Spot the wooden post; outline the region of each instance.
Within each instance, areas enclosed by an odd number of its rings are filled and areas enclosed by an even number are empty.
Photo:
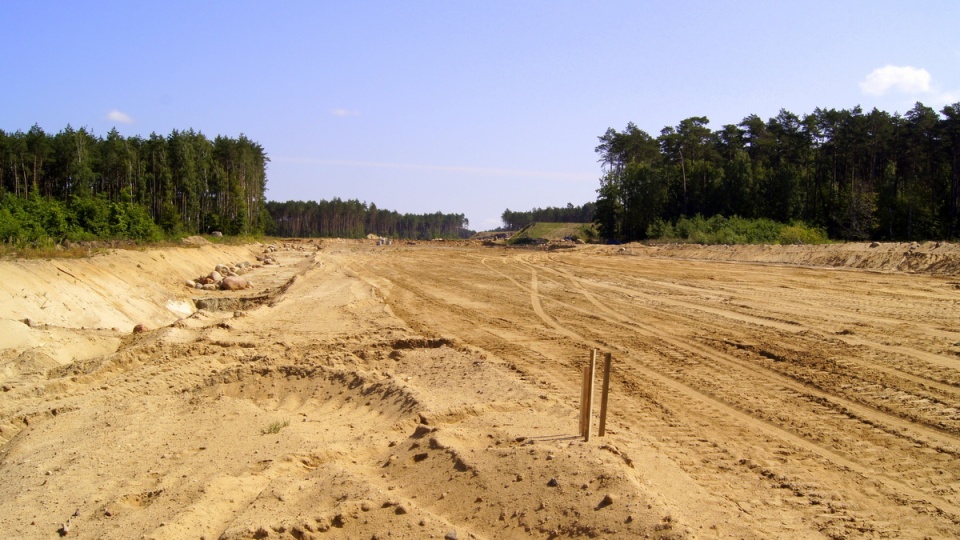
[[[595,348],[592,352],[589,365],[585,374],[587,380],[585,385],[587,394],[585,412],[585,418],[584,441],[589,442],[591,435],[591,428],[593,409],[594,381],[595,377],[597,354],[598,352]]]
[[[586,427],[587,419],[586,421],[587,385],[589,365],[585,365],[582,370],[581,393],[579,427],[579,434],[581,437],[585,436]]]
[[[605,353],[604,371],[600,411],[600,419],[599,423],[598,436],[604,437],[607,412],[607,408],[609,389],[610,373],[612,365],[612,353]]]

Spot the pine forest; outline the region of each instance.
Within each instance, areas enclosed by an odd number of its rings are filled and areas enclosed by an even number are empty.
[[[624,241],[639,240],[654,236],[659,229],[687,218],[721,216],[770,220],[780,223],[801,223],[824,229],[830,238],[846,240],[915,240],[957,238],[959,226],[958,207],[960,200],[960,103],[944,107],[940,113],[919,103],[902,115],[878,111],[819,109],[802,117],[785,110],[766,121],[753,114],[739,122],[710,130],[707,117],[690,117],[652,137],[631,123],[622,131],[607,129],[596,148],[603,173],[598,191],[595,218],[601,237]]]

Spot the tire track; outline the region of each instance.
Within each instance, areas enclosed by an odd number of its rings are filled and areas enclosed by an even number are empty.
[[[751,415],[727,403],[712,393],[690,386],[670,375],[640,362],[633,362],[629,367],[642,373],[644,377],[679,392],[686,398],[699,400],[703,406],[709,406],[768,435],[780,439],[834,463],[841,469],[849,469],[864,477],[890,486],[893,493],[900,492],[910,494],[912,499],[931,502],[940,510],[951,514],[960,522],[960,506],[930,493],[919,490],[890,475],[877,474],[871,465],[864,465],[781,427]],[[870,418],[881,418],[875,422],[888,425],[887,432],[891,434],[914,431],[922,434],[911,437],[911,441],[932,444],[919,437],[932,440],[934,445],[953,445],[956,441],[941,434],[881,413],[830,394],[809,388],[775,373],[766,373],[767,377],[774,379],[776,383],[796,394],[812,394],[821,401],[840,403],[831,404],[830,408],[852,411],[855,417]],[[714,360],[719,360],[726,365],[744,371],[748,367],[738,360],[721,353],[655,333],[629,318],[609,309],[584,289],[580,288],[592,304],[614,318],[635,326],[638,331],[650,337],[659,339],[679,350],[701,355]],[[600,348],[601,344],[583,335],[583,340]],[[629,349],[623,349],[623,353],[630,355]],[[899,477],[910,476],[909,472]],[[952,454],[956,456],[958,452],[954,450]]]
[[[795,367],[793,361],[781,364],[775,362],[765,367],[805,385],[823,390],[845,386],[849,388],[847,399],[852,399],[877,410],[901,416],[937,429],[955,434],[960,427],[960,388],[925,377],[911,374],[902,370],[864,361],[848,351],[838,351],[821,362],[827,371],[812,371],[807,366]],[[788,341],[810,341],[809,350],[818,350],[826,343],[836,342],[837,338],[805,326],[802,331],[789,333]],[[657,311],[658,316],[669,316],[695,327],[712,328],[714,333],[720,336],[729,335],[730,330],[711,322],[672,311],[667,315]],[[643,292],[614,285],[589,281],[592,285],[635,297],[644,297],[654,304],[671,302]],[[729,344],[778,361],[783,359],[780,355],[767,352],[763,348],[730,341]],[[873,380],[882,381],[882,377],[869,377],[870,372],[878,372],[901,381],[888,381],[878,389],[863,391],[862,387],[872,384]],[[883,389],[884,385],[897,388],[897,403],[908,404],[913,402],[916,406],[891,405],[891,395]],[[697,312],[697,305],[688,302],[676,301],[673,305],[686,307],[691,312]],[[624,308],[636,309],[636,305],[631,303]],[[725,338],[718,337],[713,340],[727,342]],[[826,377],[838,381],[820,380]],[[550,269],[555,272],[564,272],[558,269]],[[572,274],[568,271],[565,276],[569,278]]]
[[[717,351],[699,344],[693,349],[681,340],[664,341],[660,332],[607,307],[595,297],[589,300],[592,307],[609,310],[598,316],[597,309],[585,309],[551,297],[547,306],[538,271],[554,271],[533,265],[517,256],[496,269],[488,258],[480,258],[480,265],[523,294],[528,302],[524,308],[518,296],[506,292],[496,295],[485,289],[463,291],[465,279],[443,276],[442,265],[435,267],[438,275],[429,284],[418,278],[427,268],[410,271],[401,263],[366,270],[389,276],[392,284],[408,292],[397,303],[409,303],[413,309],[392,308],[408,322],[420,310],[447,312],[454,317],[444,317],[462,339],[520,365],[524,372],[533,372],[544,384],[570,395],[576,394],[579,361],[557,362],[555,349],[582,351],[588,347],[612,348],[626,360],[617,381],[632,391],[622,410],[629,411],[624,423],[641,428],[656,444],[665,445],[703,485],[708,485],[739,500],[757,500],[757,494],[739,486],[756,486],[758,482],[771,484],[770,489],[784,490],[814,506],[839,496],[841,503],[831,504],[829,515],[813,515],[824,531],[865,526],[871,516],[854,508],[843,508],[842,499],[857,500],[858,495],[848,491],[839,492],[801,479],[817,477],[817,471],[827,466],[836,474],[851,474],[864,479],[882,494],[893,513],[898,505],[909,505],[921,512],[945,513],[956,525],[960,511],[955,503],[908,483],[918,469],[908,467],[900,473],[888,468],[873,469],[874,461],[862,462],[869,449],[856,454],[824,446],[807,432],[795,433],[767,417],[757,417],[702,386],[693,387],[667,365],[687,362],[698,368],[717,359]],[[779,374],[773,381],[759,386],[764,394],[782,394],[783,403],[796,402],[833,424],[851,423],[851,417],[830,401],[834,396],[824,392],[824,398],[811,399],[809,388]],[[499,311],[532,312],[545,326],[521,331],[517,317],[499,318],[444,301],[444,292],[456,289],[456,295],[482,294],[501,302],[508,298],[510,307],[500,306]],[[591,334],[590,328],[599,324],[630,330],[642,344],[661,343],[651,355],[635,356],[635,342],[620,342]],[[733,444],[712,426],[734,427],[747,440],[762,439],[778,450],[752,449],[742,452],[751,457],[737,459],[737,453],[723,447]],[[757,367],[733,357],[721,358],[723,366],[738,374]],[[647,365],[652,357],[663,357],[659,371]],[[561,319],[550,315],[547,307],[560,306]],[[644,388],[658,388],[658,394],[650,397],[639,392]],[[732,388],[742,388],[745,381],[726,378]],[[585,299],[591,294],[581,286],[578,292]],[[520,268],[528,281],[515,276]],[[785,381],[795,386],[783,391]],[[901,420],[900,427],[915,427]],[[586,333],[576,327],[586,323]],[[790,463],[778,464],[787,455]],[[614,334],[608,327],[603,336]],[[485,279],[479,272],[472,278]],[[823,431],[842,431],[842,427]]]
[[[853,346],[865,346],[884,352],[912,358],[930,365],[954,370],[958,362],[945,356],[916,349],[882,343],[872,339],[861,338],[846,332],[833,333],[821,331],[809,325],[786,319],[767,316],[757,317],[735,310],[714,308],[700,304],[642,292],[642,288],[654,287],[665,288],[701,295],[707,294],[706,289],[620,274],[623,279],[639,284],[636,288],[617,287],[613,285],[599,284],[632,295],[641,295],[649,300],[671,304],[677,307],[714,314],[733,321],[749,322],[794,333],[815,333],[827,340],[839,340]],[[896,367],[877,366],[872,364],[868,366],[893,374],[946,391],[956,393],[960,390],[960,381],[949,382]],[[851,317],[891,327],[902,326],[904,321],[887,317],[867,316],[860,313],[862,307],[856,307],[855,311],[849,308],[845,311],[847,319],[842,321],[835,317],[830,322],[839,326],[849,326]],[[747,289],[741,288],[727,294],[735,295],[739,302],[750,300],[763,303],[765,313],[778,304],[770,299],[772,292],[767,291],[764,297],[757,297]],[[960,337],[960,333],[954,332],[930,331],[924,326],[910,333],[921,333],[931,338],[953,341]],[[830,316],[829,312],[812,307],[802,313],[809,318],[820,321]],[[788,301],[779,304],[794,306],[808,302],[791,296]],[[570,263],[549,257],[552,262],[571,268]],[[608,267],[593,266],[609,273]],[[854,304],[866,308],[866,304],[858,303]],[[837,290],[836,295],[843,294],[843,290]],[[717,294],[718,290],[712,290],[712,294]],[[799,314],[794,311],[791,318]],[[719,291],[727,290],[720,286]]]

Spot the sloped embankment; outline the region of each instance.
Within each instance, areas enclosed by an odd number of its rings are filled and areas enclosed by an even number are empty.
[[[633,244],[620,248],[633,253],[659,257],[686,258],[702,260],[797,265],[804,266],[848,268],[890,272],[911,272],[944,275],[960,274],[960,244],[941,242],[919,243],[855,243],[816,245],[763,245],[707,246],[696,244],[675,244],[655,246],[644,246]]]

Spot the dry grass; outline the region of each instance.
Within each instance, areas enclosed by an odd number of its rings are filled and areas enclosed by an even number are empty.
[[[266,427],[261,430],[261,434],[265,435],[270,434],[275,434],[279,433],[282,429],[290,425],[290,420],[285,420],[283,421],[277,421],[273,422]]]

